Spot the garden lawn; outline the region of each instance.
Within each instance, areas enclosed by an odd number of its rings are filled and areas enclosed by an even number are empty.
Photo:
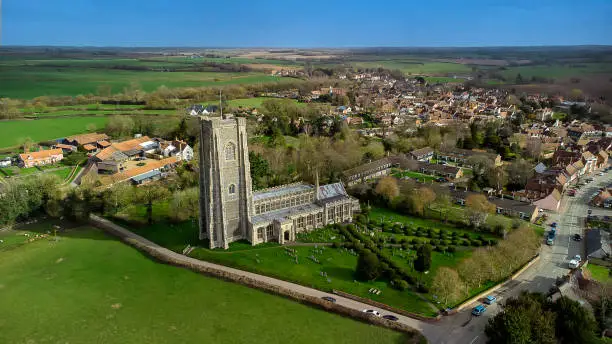
[[[257,246],[252,249],[232,252],[197,248],[189,255],[195,258],[262,274],[293,282],[325,291],[339,290],[386,304],[412,312],[429,316],[435,315],[428,304],[411,291],[398,291],[390,287],[386,281],[360,282],[355,280],[354,273],[357,262],[357,256],[344,249],[337,249],[329,247],[322,248],[322,253],[316,253],[314,246],[291,246],[273,247],[265,246],[261,249]],[[297,251],[298,263],[288,254],[287,249],[291,249]],[[381,295],[375,295],[368,292],[372,287],[382,291]],[[309,257],[314,255],[320,263],[313,262]],[[321,272],[327,273],[327,277],[321,276]]]
[[[593,264],[588,264],[586,268],[589,272],[591,274],[591,278],[599,282],[603,283],[607,283],[612,281],[612,277],[610,275],[610,269],[604,266],[597,265]]]
[[[56,118],[50,119],[28,120],[0,121],[0,132],[4,133],[0,137],[0,148],[16,146],[20,144],[25,138],[29,138],[36,142],[55,139],[77,134],[88,133],[88,127],[95,126],[97,130],[103,129],[108,121],[108,117],[71,117],[69,118]]]
[[[0,252],[0,305],[11,312],[0,312],[0,343],[48,342],[79,343],[278,343],[397,343],[406,341],[405,335],[311,308],[289,300],[239,285],[203,276],[187,270],[155,262],[136,250],[94,228],[82,227],[61,236],[59,241],[43,239]]]
[[[408,177],[412,179],[419,180],[426,182],[435,182],[438,177],[433,176],[417,172],[409,171],[400,171],[402,172],[397,172],[393,175],[399,178],[404,177]]]

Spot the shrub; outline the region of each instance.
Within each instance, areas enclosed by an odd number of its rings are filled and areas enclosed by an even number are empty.
[[[464,238],[469,239],[470,237],[469,233],[464,233],[463,236]]]
[[[393,287],[398,290],[403,291],[407,289],[408,289],[409,285],[405,280],[398,279],[394,279],[393,282]]]
[[[451,240],[446,239],[441,241],[444,245],[445,245],[447,246],[451,244]]]
[[[464,240],[454,239],[451,242],[451,244],[457,246],[462,244],[460,243]]]
[[[463,240],[459,243],[463,246],[470,246],[471,242],[468,240]]]
[[[337,242],[333,242],[332,245],[333,248],[340,248],[341,246],[341,244]]]
[[[419,239],[415,238],[411,240],[412,244],[417,245],[419,245],[421,241]]]
[[[407,244],[411,241],[407,238],[402,238],[400,241],[400,243],[405,244]]]
[[[452,237],[458,237],[459,235],[459,233],[455,231],[452,231],[451,234]]]
[[[404,231],[403,231],[405,235],[409,236],[413,236],[414,235],[414,231],[409,228],[405,227],[407,228],[404,228]]]
[[[402,243],[402,246],[401,246],[403,250],[407,250],[409,249],[409,245],[406,243]]]
[[[439,252],[445,252],[447,250],[447,246],[437,246],[436,249]]]
[[[407,275],[406,274],[405,279],[410,285],[414,285],[416,282],[416,278],[411,275]]]
[[[393,236],[393,237],[390,238],[390,242],[393,244],[397,244],[398,243],[398,239],[397,238]]]
[[[449,246],[447,249],[448,252],[452,253],[456,252],[456,248],[457,250],[456,246]]]
[[[433,245],[438,245],[440,244],[440,240],[436,239],[433,239],[429,242]]]
[[[482,241],[478,240],[471,240],[471,246],[477,247],[482,246]]]
[[[429,293],[429,288],[426,286],[422,284],[421,284],[417,287],[417,291],[420,293],[425,293],[423,294]]]

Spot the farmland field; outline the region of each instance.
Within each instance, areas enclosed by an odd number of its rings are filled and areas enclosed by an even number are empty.
[[[137,83],[145,92],[153,91],[158,87],[164,85],[168,87],[197,87],[291,81],[296,79],[281,78],[258,72],[224,72],[214,71],[210,67],[194,65],[191,61],[178,61],[150,60],[144,61],[133,59],[92,59],[88,60],[68,59],[58,59],[38,60],[0,59],[0,97],[22,98],[27,99],[45,95],[52,96],[88,94],[95,94],[101,85],[111,86],[113,93],[121,92],[132,83]]]
[[[0,234],[4,242],[0,250],[0,304],[12,311],[0,313],[0,343],[36,342],[89,343],[171,343],[203,342],[218,343],[278,343],[286,341],[289,335],[292,343],[397,343],[406,337],[402,334],[351,320],[253,289],[207,277],[182,269],[158,263],[148,259],[136,250],[92,228],[80,227],[59,236],[59,240],[43,239],[27,244],[22,231],[7,232]],[[38,224],[32,231],[43,232],[51,229],[51,224]]]
[[[384,60],[368,62],[357,62],[352,64],[358,68],[378,68],[380,67],[390,69],[398,69],[409,75],[433,75],[453,73],[467,73],[471,72],[471,67],[461,64],[437,62],[429,62],[417,60],[403,59]]]
[[[0,136],[0,148],[19,145],[22,140],[28,137],[34,141],[50,140],[76,134],[84,133],[88,131],[88,127],[91,123],[96,126],[96,130],[100,130],[104,128],[108,120],[108,117],[71,117],[69,118],[57,118],[51,119],[29,120],[0,121],[0,131],[3,135]]]
[[[279,98],[261,97],[257,97],[253,98],[249,98],[229,100],[228,102],[231,106],[236,107],[259,108],[265,100],[273,99],[277,99]],[[297,100],[289,100],[295,102],[297,106],[305,106],[305,103],[298,103]],[[285,101],[288,99],[282,99]]]

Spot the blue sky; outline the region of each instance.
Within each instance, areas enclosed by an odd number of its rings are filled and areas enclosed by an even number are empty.
[[[2,45],[142,46],[247,47],[354,47],[377,46],[498,46],[612,44],[612,0],[377,0],[324,0],[297,1],[293,0],[91,0],[3,0],[2,5]]]

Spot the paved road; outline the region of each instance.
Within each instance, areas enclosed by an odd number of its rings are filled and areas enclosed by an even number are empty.
[[[592,215],[612,215],[612,211],[599,208],[590,208],[587,204],[594,192],[612,182],[612,173],[608,173],[603,176],[594,176],[594,181],[581,188],[574,197],[564,196],[558,213],[548,213],[548,223],[557,222],[557,237],[553,246],[545,245],[545,238],[542,238],[543,245],[541,249],[540,261],[528,269],[515,280],[508,283],[494,293],[499,301],[519,295],[523,290],[547,293],[559,277],[569,272],[568,262],[574,255],[579,254],[584,258],[584,241],[578,242],[571,240],[572,235],[577,233],[583,236],[584,221],[587,215],[588,209],[592,209]],[[484,315],[480,317],[474,317],[470,315],[471,307],[456,315],[443,318],[431,333],[428,327],[423,328],[424,333],[431,343],[450,344],[481,344],[486,342],[484,329],[488,320],[498,313],[501,307],[497,304],[489,307]]]
[[[588,207],[587,202],[597,189],[610,183],[612,174],[607,174],[602,177],[595,177],[594,181],[581,189],[575,197],[563,197],[559,213],[550,213],[548,223],[557,222],[558,226],[557,237],[553,246],[543,245],[539,261],[520,275],[517,279],[507,283],[494,293],[499,301],[519,295],[522,290],[541,292],[548,292],[555,282],[557,277],[564,275],[569,271],[568,266],[568,260],[576,254],[584,256],[583,242],[576,242],[571,240],[571,236],[576,233],[583,234],[582,230]],[[471,306],[458,314],[444,318],[436,323],[429,323],[417,320],[333,294],[338,304],[358,310],[374,309],[383,314],[392,314],[399,318],[399,321],[422,332],[428,339],[430,343],[443,344],[481,344],[486,342],[484,331],[487,321],[500,311],[501,306],[497,304],[490,306],[484,315],[479,317],[471,316]],[[245,276],[271,284],[291,289],[298,292],[316,297],[329,296],[329,294],[318,290],[277,279],[198,260],[175,253],[151,242],[114,224],[109,224],[119,229],[127,235],[151,247],[157,251],[192,264],[207,266]],[[612,211],[593,209],[593,215],[612,214]],[[97,218],[97,221],[104,222],[109,225],[108,221]],[[542,242],[546,241],[543,236]]]

